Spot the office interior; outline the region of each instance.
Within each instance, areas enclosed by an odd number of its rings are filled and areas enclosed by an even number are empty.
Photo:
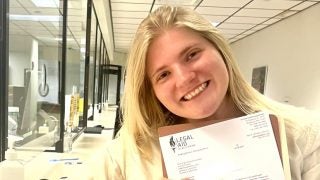
[[[229,0],[171,0],[23,0],[2,0],[0,11],[0,47],[1,51],[0,58],[0,114],[1,162],[5,162],[5,152],[12,144],[23,161],[26,179],[58,179],[62,177],[97,179],[103,176],[103,164],[102,160],[103,150],[115,137],[121,123],[120,104],[123,88],[127,54],[136,29],[144,17],[163,4],[179,5],[194,9],[213,23],[228,40],[240,67],[247,81],[267,96],[277,101],[318,111],[320,110],[320,69],[320,55],[318,51],[320,44],[320,0],[241,0],[237,1]],[[67,128],[71,128],[72,140],[72,152],[66,152],[66,138]],[[49,163],[51,159],[76,159],[76,163],[70,166],[59,163]],[[99,133],[87,131],[92,127],[100,127]],[[35,170],[39,168],[43,169],[41,173]],[[7,142],[10,138],[16,142]]]

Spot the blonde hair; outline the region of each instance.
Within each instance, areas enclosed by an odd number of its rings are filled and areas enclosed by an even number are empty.
[[[139,27],[136,34],[128,56],[126,77],[124,93],[122,104],[124,123],[121,132],[128,143],[126,145],[132,149],[136,149],[144,156],[148,158],[152,157],[151,150],[151,142],[158,138],[156,132],[158,127],[168,124],[167,119],[167,113],[157,99],[154,93],[150,82],[146,74],[146,57],[149,46],[152,40],[168,29],[176,27],[187,28],[200,35],[212,43],[216,47],[223,57],[229,74],[229,82],[228,93],[232,98],[237,107],[246,114],[248,114],[259,111],[265,111],[285,118],[290,116],[293,108],[276,102],[264,96],[251,87],[245,80],[241,73],[237,64],[231,52],[231,50],[227,41],[212,24],[194,11],[182,7],[162,6],[145,18]]]

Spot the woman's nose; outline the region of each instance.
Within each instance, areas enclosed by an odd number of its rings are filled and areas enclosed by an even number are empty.
[[[177,68],[176,66],[176,86],[178,87],[182,87],[186,85],[191,82],[192,82],[192,81],[195,77],[195,72],[189,67],[182,66],[178,66]]]

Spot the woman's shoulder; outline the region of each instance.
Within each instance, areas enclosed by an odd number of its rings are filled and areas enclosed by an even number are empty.
[[[117,162],[121,162],[121,160],[124,156],[124,150],[125,146],[123,146],[124,143],[122,138],[120,136],[118,137],[113,139],[108,143],[106,151],[107,151],[106,154],[110,160],[117,161]]]
[[[284,123],[286,128],[286,132],[288,148],[290,163],[291,173],[292,177],[302,177],[303,173],[303,179],[314,180],[320,178],[320,118],[319,114],[314,112],[307,111],[303,111],[300,115],[295,115],[290,118],[284,119]]]
[[[162,175],[162,169],[160,155],[154,148],[155,153],[151,161],[148,161],[143,158],[138,151],[133,145],[130,145],[130,143],[123,134],[118,137],[112,140],[109,144],[107,148],[106,157],[106,166],[110,170],[106,170],[111,174],[115,174],[111,171],[117,171],[119,176],[120,175],[125,179],[133,179],[136,177],[140,177],[140,179],[159,179]],[[114,178],[109,178],[112,179]]]
[[[291,146],[296,146],[300,148],[302,154],[310,154],[320,146],[320,114],[310,111],[304,111],[297,115],[297,116],[285,119],[284,120],[288,142],[290,147]]]

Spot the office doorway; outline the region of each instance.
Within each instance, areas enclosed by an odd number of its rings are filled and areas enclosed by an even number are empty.
[[[107,65],[102,65],[102,86],[100,86],[102,90],[101,96],[99,99],[103,101],[101,102],[107,102],[110,106],[114,105],[119,106],[120,104],[120,88],[122,72],[122,67],[118,65],[113,65],[109,64]]]

